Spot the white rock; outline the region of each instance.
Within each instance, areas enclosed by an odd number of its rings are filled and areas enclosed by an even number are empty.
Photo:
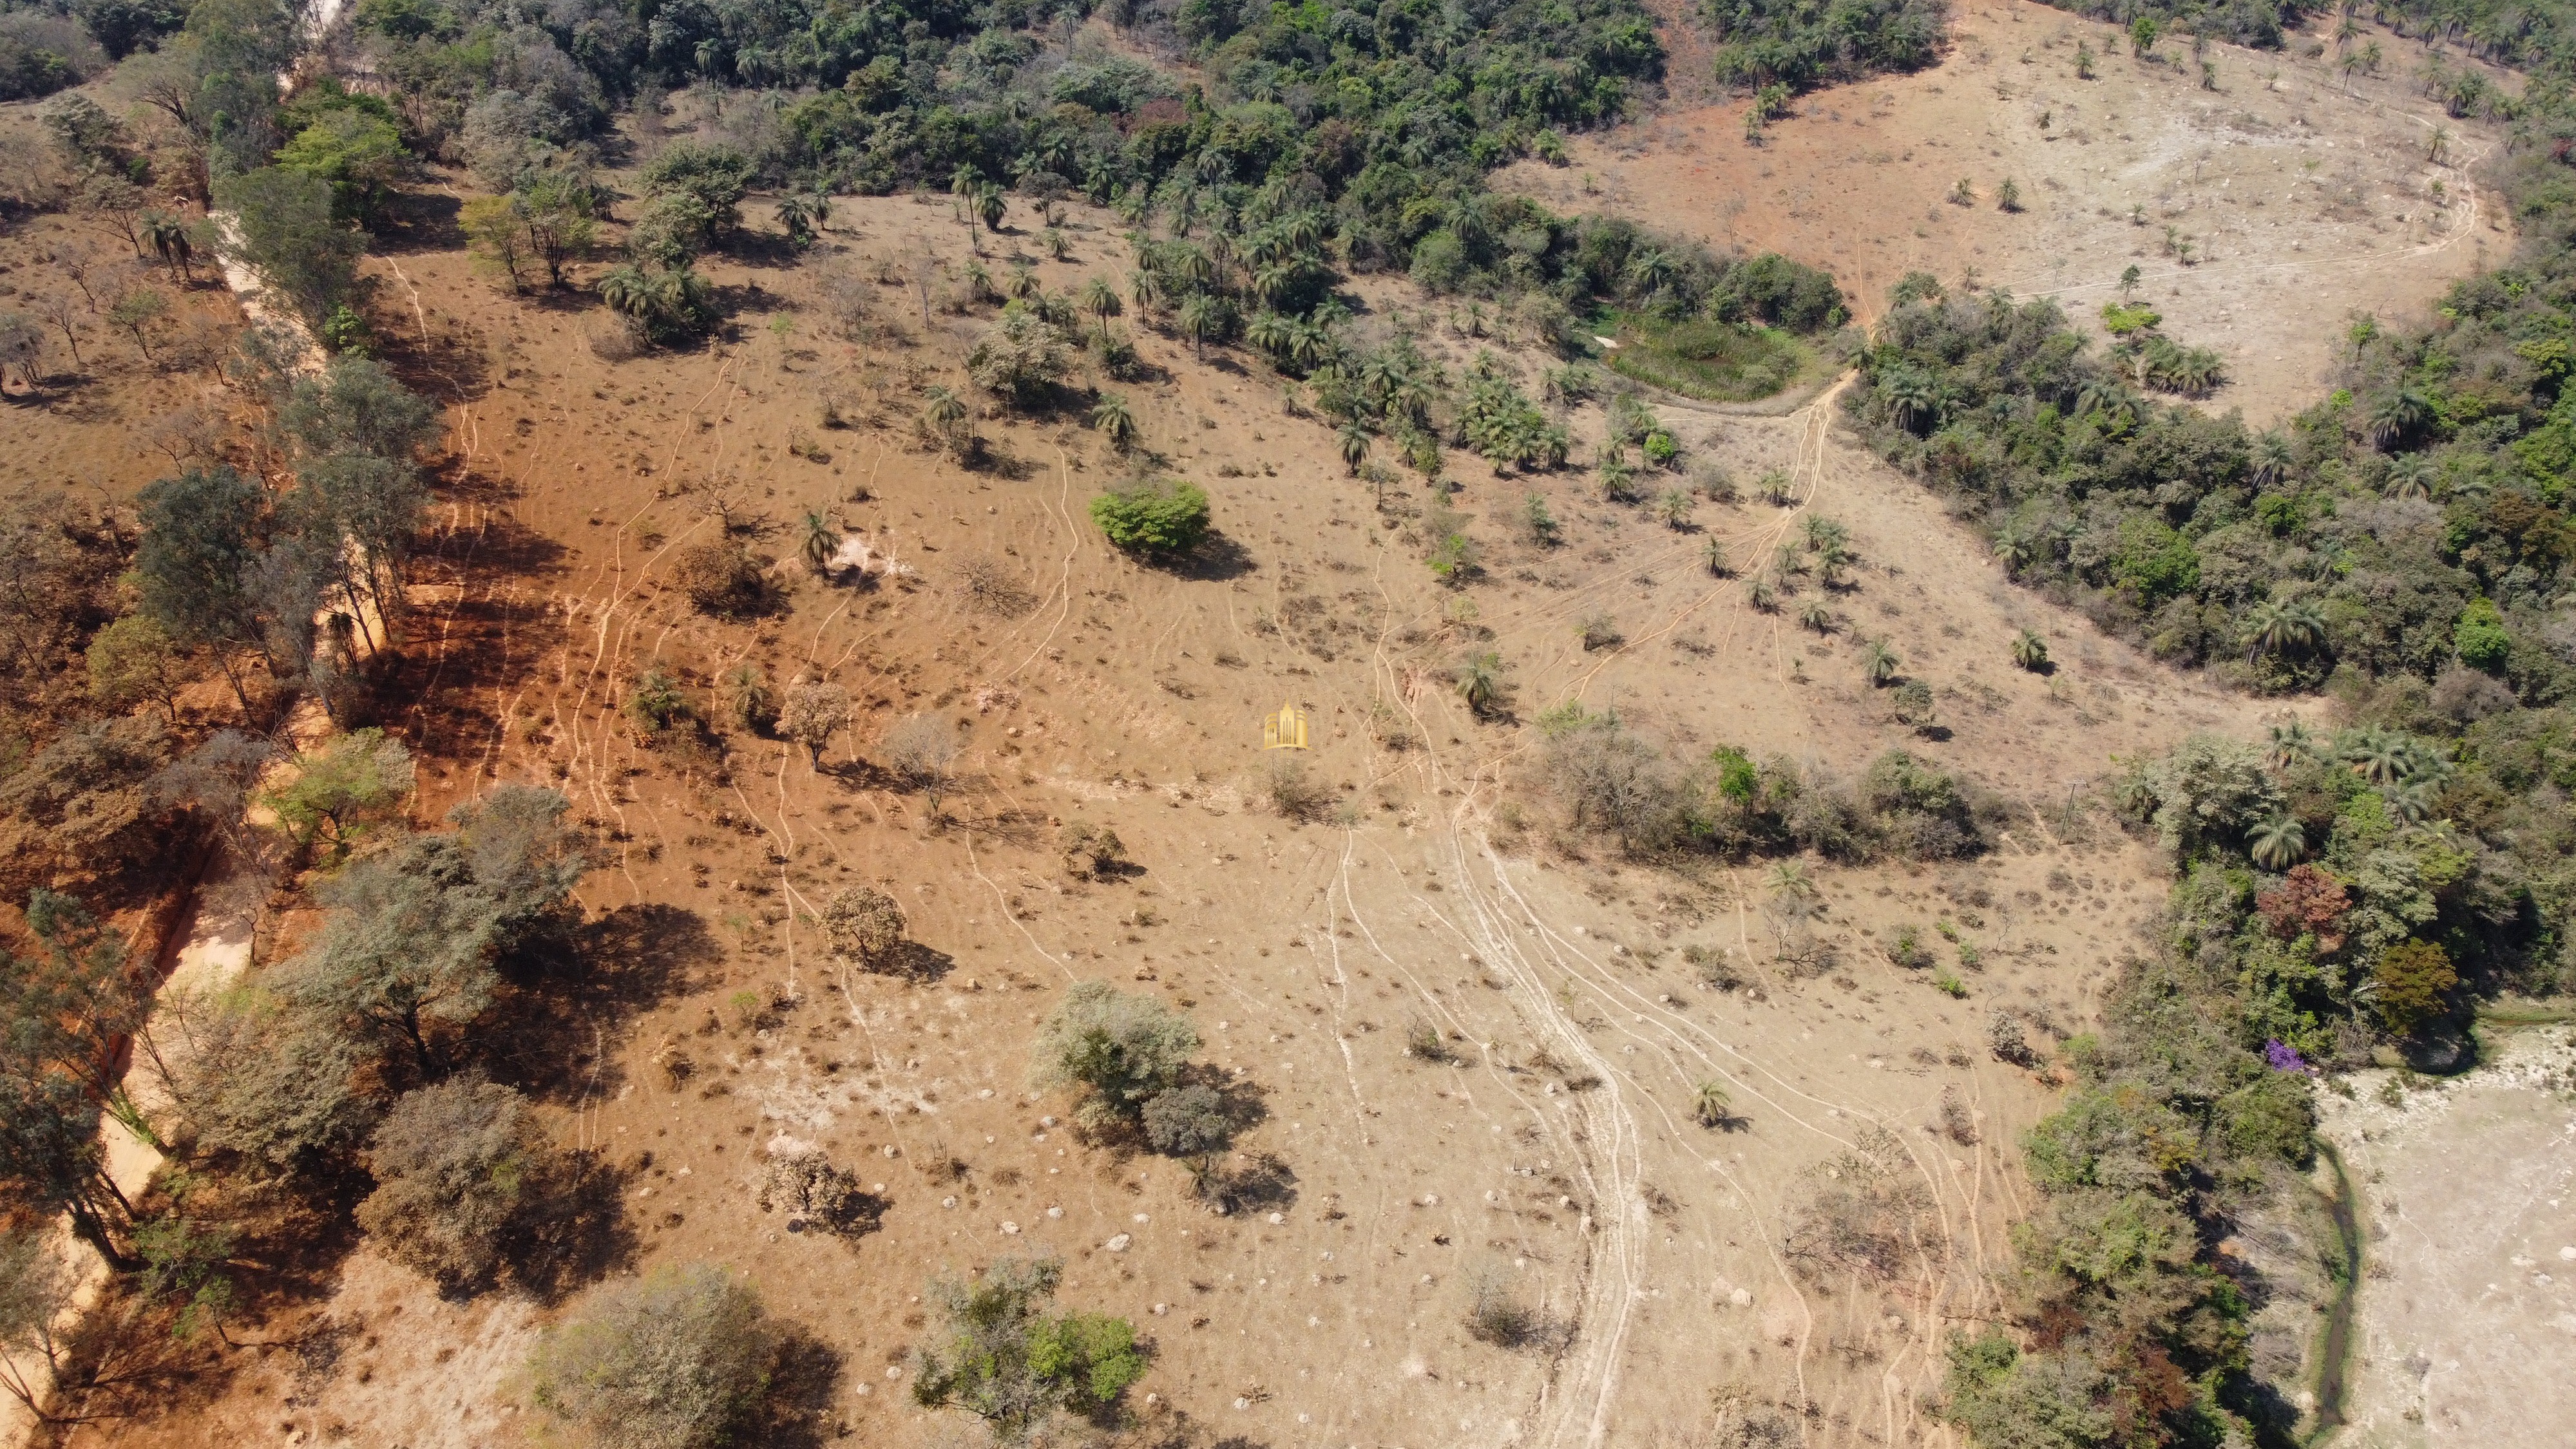
[[[1274,1212],[1268,1215],[1268,1221],[1273,1225],[1284,1223],[1284,1214],[1278,1212]]]
[[[953,1196],[949,1196],[942,1199],[941,1206],[947,1209],[954,1209],[957,1205],[958,1199]]]
[[[1107,1250],[1114,1253],[1121,1253],[1127,1250],[1132,1241],[1131,1234],[1121,1233],[1109,1238],[1104,1245]]]
[[[1007,1235],[1017,1235],[1021,1230],[1019,1225],[1014,1221],[1005,1220],[1000,1226],[1001,1232]]]
[[[1059,1206],[1050,1206],[1046,1211],[1046,1215],[1051,1219],[1060,1219],[1063,1215],[1063,1209]]]

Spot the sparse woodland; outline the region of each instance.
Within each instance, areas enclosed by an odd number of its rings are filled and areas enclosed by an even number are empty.
[[[1921,864],[1976,858],[2033,811],[1896,748],[1837,773],[1706,741],[1683,753],[1580,703],[1518,714],[1511,660],[1479,646],[1470,594],[1506,529],[1542,555],[1563,530],[1540,494],[1468,517],[1443,474],[1462,449],[1516,480],[1578,471],[1600,500],[1681,534],[1735,483],[1697,467],[1636,383],[1706,400],[1768,395],[1848,361],[1847,424],[1981,531],[2014,580],[2239,691],[2331,699],[2340,727],[2211,738],[2124,765],[2109,805],[2173,864],[2161,940],[2123,969],[2100,1031],[2062,1044],[2070,1096],[2022,1144],[2040,1205],[2021,1233],[2007,1323],[1952,1342],[1945,1417],[1985,1447],[2284,1444],[2297,1414],[2249,1370],[2246,1297],[2211,1245],[2315,1157],[2313,1092],[2373,1056],[2450,1067],[2482,1000],[2576,990],[2576,523],[2575,365],[2576,37],[2562,8],[2393,4],[2389,22],[2529,74],[2520,96],[2438,61],[2417,78],[2427,102],[2513,128],[2494,174],[2526,243],[2427,318],[2348,318],[2335,386],[2277,429],[2200,409],[2225,373],[2141,305],[2104,309],[2115,343],[2094,349],[2055,303],[1910,276],[1864,337],[1833,277],[1785,256],[1741,257],[1486,189],[1492,171],[1645,107],[1668,63],[1656,13],[1632,0],[1475,5],[858,6],[367,0],[291,96],[275,80],[307,47],[276,0],[82,4],[0,10],[0,101],[53,95],[117,67],[136,103],[121,115],[74,91],[46,103],[44,165],[0,179],[5,216],[76,214],[134,251],[112,294],[67,252],[0,310],[0,381],[13,408],[77,391],[104,340],[222,379],[234,419],[175,413],[154,426],[172,467],[126,506],[63,495],[0,501],[0,880],[25,905],[0,972],[0,1341],[51,1365],[63,1390],[0,1384],[67,1419],[118,1395],[119,1331],[221,1341],[255,1304],[249,1264],[286,1237],[362,1234],[442,1293],[525,1292],[561,1312],[527,1367],[530,1401],[568,1434],[677,1449],[781,1435],[820,1355],[736,1273],[688,1263],[633,1276],[619,1170],[546,1128],[594,1045],[548,1032],[570,1001],[647,999],[666,987],[635,923],[577,894],[611,850],[556,788],[494,783],[442,820],[414,819],[415,751],[400,735],[412,566],[450,471],[440,413],[384,334],[403,319],[359,268],[428,166],[475,188],[456,221],[495,286],[580,310],[601,359],[704,346],[741,305],[697,270],[712,254],[807,251],[843,195],[944,197],[973,256],[939,301],[980,328],[961,375],[902,397],[918,447],[991,466],[977,422],[1008,416],[1089,428],[1127,473],[1096,485],[1086,518],[1139,568],[1218,571],[1240,545],[1143,425],[1137,328],[1213,353],[1329,426],[1353,489],[1416,473],[1432,500],[1391,535],[1452,603],[1439,637],[1469,730],[1527,730],[1531,771],[1572,838],[1652,866],[1759,865],[1780,960],[1823,968],[1803,859]],[[1099,1150],[1168,1157],[1221,1213],[1285,1201],[1287,1164],[1229,1152],[1260,1118],[1257,1090],[1207,1064],[1189,1017],[1094,979],[1049,1003],[1030,1068]],[[1014,1443],[1065,1417],[1115,1430],[1156,1348],[1123,1317],[1051,1308],[1064,1265],[1039,1257],[919,1279],[941,1317],[908,1359],[917,1406],[963,1411]],[[922,799],[941,830],[958,735],[924,714],[862,743],[850,685],[741,663],[704,697],[657,665],[620,682],[618,709],[641,747],[713,777],[753,737],[800,743],[805,764]],[[1938,63],[1940,4],[1706,5],[1718,82],[1756,96],[1752,139],[1812,88]],[[292,924],[261,938],[256,986],[152,1004],[152,969],[102,917],[176,899],[212,850],[277,861]],[[689,609],[747,631],[788,609],[745,498],[706,488],[690,500],[713,524],[670,572]],[[1754,611],[1829,637],[1855,556],[1843,525],[1813,514],[1766,559],[1699,555]],[[1534,389],[1492,352],[1453,369],[1400,331],[1355,326],[1353,279],[1401,274],[1429,304],[1559,359]],[[1115,211],[1134,265],[1057,292],[986,252],[1010,216],[1057,228],[1069,199]],[[776,1159],[759,1205],[855,1243],[887,1209],[850,1166],[807,1152]],[[832,967],[931,979],[897,898],[852,886],[814,911]],[[252,269],[274,317],[203,356],[174,316],[221,250]],[[2119,7],[2143,55],[2176,31],[2278,47],[2307,12],[2257,4]],[[1883,640],[1856,636],[1863,697],[1927,739],[1943,730],[1931,690]],[[59,1222],[110,1271],[116,1326],[59,1335],[73,1282],[39,1247]],[[699,86],[722,122],[659,146],[625,181],[618,124]],[[1488,1282],[1469,1317],[1489,1345],[1556,1345],[1556,1324]],[[175,1164],[139,1196],[110,1180],[99,1132],[112,1119]],[[1077,824],[1054,847],[1085,886],[1134,869],[1115,834]],[[1799,1229],[1783,1245],[1806,1273],[1851,1266],[1886,1245]],[[1289,820],[1351,819],[1323,785],[1280,770],[1268,803]],[[814,577],[842,569],[843,536],[818,512],[795,547]],[[1855,1156],[1849,1216],[1911,1210]],[[989,563],[975,608],[1026,613],[1026,593]],[[1988,1045],[2016,1068],[2046,1066],[2005,1011]],[[2054,669],[2045,639],[1993,641],[2025,673]],[[1585,656],[1625,643],[1607,615],[1572,624]],[[1711,1082],[1691,1112],[1710,1131],[1743,1125]],[[287,726],[308,701],[328,738],[299,750]],[[163,1089],[147,1106],[123,1085],[129,1058]],[[1449,1064],[1448,1039],[1420,1027],[1414,1057]],[[1563,418],[1606,401],[1597,445]],[[744,1034],[777,1005],[747,993]]]

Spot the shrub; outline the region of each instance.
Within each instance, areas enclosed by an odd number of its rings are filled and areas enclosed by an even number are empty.
[[[1124,870],[1129,863],[1123,844],[1115,833],[1106,827],[1083,822],[1076,822],[1065,827],[1059,848],[1067,869],[1070,873],[1098,878],[1109,876]]]
[[[1093,1414],[1112,1406],[1145,1371],[1146,1359],[1127,1320],[1101,1315],[1046,1313],[1062,1272],[1057,1262],[1003,1259],[972,1283],[942,1278],[927,1295],[942,1308],[946,1323],[941,1344],[918,1353],[912,1391],[915,1402],[930,1408],[959,1407],[983,1419],[1001,1443],[1017,1444],[1059,1411]]]
[[[881,762],[900,786],[926,794],[931,813],[936,816],[941,795],[946,792],[959,750],[955,728],[945,718],[929,715],[910,715],[889,729],[879,744]]]
[[[1069,1086],[1083,1094],[1078,1116],[1089,1126],[1136,1122],[1148,1100],[1177,1084],[1179,1073],[1201,1040],[1188,1021],[1154,998],[1121,992],[1102,981],[1075,984],[1042,1028],[1036,1051],[1036,1079],[1041,1086]]]
[[[2511,650],[2512,641],[2497,607],[2491,599],[2480,597],[2472,600],[2462,612],[2453,631],[2454,649],[2461,662],[2473,668],[2496,674],[2503,669]]]
[[[789,688],[777,724],[786,736],[807,746],[810,761],[819,764],[820,754],[833,735],[848,724],[852,702],[845,687],[826,681],[797,683]]]
[[[861,1187],[856,1173],[832,1165],[822,1153],[811,1151],[771,1157],[755,1202],[762,1211],[784,1210],[792,1227],[802,1223],[841,1236],[856,1236],[877,1228],[887,1204]]]
[[[2445,1009],[2445,996],[2459,984],[2459,976],[2444,948],[2439,944],[2407,939],[2383,951],[2371,971],[2377,989],[2376,1008],[2389,1029],[2401,1036],[2411,1035]]]
[[[1096,497],[1090,505],[1091,516],[1114,546],[1135,553],[1154,555],[1180,555],[1196,549],[1211,530],[1208,495],[1195,485],[1185,481],[1171,484],[1136,484]]]
[[[728,538],[693,545],[681,551],[674,561],[672,579],[698,610],[723,619],[757,613],[767,602],[767,586],[760,569],[740,544]]]
[[[378,1186],[356,1209],[357,1221],[394,1259],[452,1289],[487,1280],[500,1260],[501,1245],[523,1206],[539,1195],[536,1180],[549,1171],[551,1151],[523,1096],[513,1088],[468,1077],[459,1077],[411,1092],[398,1100],[377,1130],[366,1160]]]
[[[870,887],[852,886],[837,893],[826,906],[821,920],[828,940],[836,954],[852,959],[863,967],[874,968],[891,960],[905,938],[909,922],[894,899]]]
[[[730,1442],[756,1416],[768,1390],[782,1341],[753,1289],[716,1265],[666,1264],[641,1278],[616,1281],[592,1291],[564,1326],[545,1337],[532,1364],[535,1401],[558,1418],[579,1425],[609,1449],[707,1449]]]

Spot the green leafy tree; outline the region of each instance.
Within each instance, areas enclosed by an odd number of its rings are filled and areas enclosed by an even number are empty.
[[[299,849],[309,849],[327,830],[333,859],[345,856],[367,819],[408,796],[414,784],[413,760],[405,744],[372,727],[333,737],[319,750],[298,757],[291,780],[261,798],[293,834]]]
[[[122,1047],[141,1028],[151,1004],[144,983],[129,971],[121,938],[101,926],[77,900],[40,889],[30,896],[26,921],[39,949],[35,955],[0,957],[0,1200],[16,1213],[67,1214],[74,1234],[119,1270],[135,1262],[121,1238],[131,1233],[133,1208],[109,1175],[98,1133],[102,1111],[112,1112],[151,1144],[159,1139],[122,1090]]]
[[[1159,556],[1176,556],[1196,550],[1210,530],[1210,507],[1207,493],[1190,482],[1138,483],[1095,497],[1090,506],[1091,516],[1112,544],[1128,552]]]
[[[1021,1444],[1059,1411],[1092,1414],[1110,1407],[1145,1372],[1146,1360],[1127,1320],[1099,1315],[1046,1313],[1062,1274],[1058,1262],[1003,1259],[973,1282],[939,1279],[929,1293],[946,1317],[942,1343],[918,1354],[912,1392],[916,1402],[928,1408],[960,1408],[982,1419],[1002,1444]]]
[[[389,190],[408,175],[414,163],[393,122],[359,108],[337,108],[325,112],[277,153],[277,167],[318,180],[331,187],[334,219],[363,226],[376,222]]]
[[[176,723],[176,695],[188,680],[180,654],[167,632],[149,616],[138,614],[123,615],[95,633],[85,653],[90,695],[103,708],[122,714],[148,703],[160,707],[167,722]]]
[[[1201,1040],[1188,1021],[1152,997],[1121,992],[1101,981],[1073,985],[1042,1027],[1035,1053],[1035,1077],[1040,1086],[1073,1088],[1082,1095],[1077,1115],[1086,1123],[1101,1127],[1137,1123],[1148,1100],[1178,1084],[1179,1073]]]
[[[1235,1127],[1218,1092],[1204,1085],[1195,1084],[1176,1087],[1156,1094],[1146,1102],[1141,1117],[1147,1138],[1157,1152],[1187,1161],[1195,1183],[1203,1194],[1211,1190],[1217,1179],[1217,1158],[1233,1140]]]
[[[271,165],[230,178],[217,186],[217,200],[236,220],[241,256],[259,274],[263,284],[315,329],[350,297],[356,281],[356,263],[365,250],[365,237],[337,217],[332,183],[300,171]]]
[[[403,1055],[422,1078],[437,1077],[447,1057],[442,1038],[471,1028],[488,1011],[500,982],[497,962],[559,923],[572,887],[587,867],[576,841],[561,821],[568,804],[557,791],[505,785],[451,815],[457,830],[413,836],[349,865],[320,891],[329,913],[313,943],[275,970],[274,989],[293,1007]]]

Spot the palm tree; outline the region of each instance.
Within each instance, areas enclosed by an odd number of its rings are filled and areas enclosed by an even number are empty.
[[[2436,477],[2436,470],[2431,460],[2422,453],[2409,453],[2401,456],[2392,463],[2388,477],[2386,491],[2391,498],[2422,500],[2430,497]]]
[[[2253,826],[2248,832],[2247,843],[2249,854],[2256,864],[2273,871],[2285,870],[2305,855],[2306,845],[2303,826],[2297,818],[2284,812],[2275,814]]]
[[[192,284],[193,278],[190,265],[193,255],[193,246],[184,223],[166,213],[148,212],[142,222],[142,238],[165,265],[181,273],[184,282]]]
[[[1682,489],[1674,488],[1663,492],[1657,500],[1656,507],[1658,513],[1669,529],[1680,532],[1689,526],[1694,506],[1690,495]]]
[[[1339,451],[1350,476],[1357,476],[1362,466],[1368,459],[1371,443],[1371,436],[1366,426],[1355,418],[1338,431]]]
[[[1203,360],[1205,340],[1217,330],[1221,314],[1216,301],[1205,292],[1192,294],[1181,306],[1178,316],[1179,325],[1193,340],[1195,356]]]
[[[1279,361],[1286,361],[1295,332],[1295,323],[1275,311],[1264,310],[1256,314],[1247,325],[1245,336],[1257,349]]]
[[[2366,428],[2373,445],[2384,451],[2414,435],[2431,417],[2432,410],[2429,401],[2415,389],[2401,385],[2375,399],[2367,413]]]
[[[988,231],[998,234],[1006,209],[1005,193],[998,184],[986,183],[976,190],[973,209]]]
[[[2432,814],[2438,785],[2435,780],[2418,778],[2385,787],[2380,792],[2389,810],[2399,818],[2409,823],[2420,824]]]
[[[1081,309],[1092,316],[1105,333],[1107,320],[1121,314],[1123,308],[1116,290],[1106,279],[1095,275],[1087,279],[1077,293],[1076,302]]]
[[[1864,649],[1862,659],[1864,675],[1873,687],[1884,687],[1894,680],[1899,672],[1901,660],[1885,638],[1881,637],[1869,641]]]
[[[597,289],[604,305],[640,324],[649,320],[653,310],[654,280],[638,266],[630,262],[613,267],[598,278]]]
[[[1124,395],[1108,394],[1091,410],[1090,419],[1093,427],[1102,433],[1119,453],[1124,454],[1131,450],[1138,436],[1138,427]]]
[[[2011,656],[2015,664],[2026,671],[2037,672],[2046,669],[2049,663],[2049,649],[2045,639],[2032,630],[2024,629],[2018,632],[2011,645]]]
[[[1826,588],[1838,588],[1842,582],[1842,570],[1851,562],[1852,556],[1847,547],[1837,539],[1830,537],[1817,550],[1816,570],[1819,581]]]
[[[2032,558],[2032,546],[2027,537],[2017,531],[2009,531],[1997,537],[1994,546],[1998,560],[2010,575],[2016,575]]]
[[[1794,858],[1781,861],[1773,869],[1770,875],[1770,894],[1776,901],[1812,901],[1818,897],[1820,891],[1813,881],[1803,861]]]
[[[1160,304],[1166,298],[1166,290],[1160,275],[1153,270],[1140,268],[1130,272],[1130,295],[1140,310],[1148,310]]]
[[[2265,762],[2276,771],[2287,770],[2317,755],[2318,740],[2303,722],[2294,720],[2287,724],[2269,728]]]
[[[1820,635],[1830,634],[1835,626],[1831,610],[1821,599],[1809,599],[1801,608],[1798,614],[1798,623]]]
[[[810,571],[819,574],[824,572],[839,549],[841,539],[821,512],[809,511],[804,515],[801,554]]]
[[[2248,614],[2246,638],[2249,665],[2265,654],[2277,655],[2290,651],[2311,649],[2323,639],[2325,625],[2322,615],[2313,602],[2302,599],[2266,601]]]
[[[1730,567],[1726,549],[1722,540],[1713,537],[1708,539],[1702,551],[1703,559],[1711,575],[1722,578],[1727,575]]]
[[[819,192],[808,195],[791,192],[778,200],[774,211],[775,217],[787,235],[792,248],[802,250],[812,244],[815,225],[829,216],[828,198]]]
[[[969,233],[970,248],[980,255],[980,240],[975,230],[974,204],[983,180],[980,172],[972,164],[962,163],[953,170],[949,190],[959,203],[959,213]]]
[[[946,434],[965,421],[968,411],[965,403],[948,387],[933,384],[925,393],[926,401],[924,416],[935,432]]]
[[[1724,1088],[1716,1081],[1705,1081],[1698,1085],[1693,1096],[1691,1109],[1694,1119],[1705,1127],[1714,1128],[1722,1126],[1731,1120],[1731,1098]]]
[[[2259,484],[2269,486],[2286,476],[2295,459],[2289,441],[2275,429],[2264,433],[2255,441],[2251,459],[2254,479]]]
[[[1217,264],[1205,249],[1193,244],[1181,243],[1172,246],[1167,254],[1167,267],[1180,282],[1194,290],[1203,290],[1213,282],[1217,273]]]
[[[1908,369],[1891,373],[1880,385],[1890,403],[1899,426],[1909,432],[1919,432],[1920,425],[1930,422],[1937,414],[1937,397],[1929,381],[1920,373]]]
[[[2378,787],[2398,783],[2410,773],[2416,761],[2412,741],[2402,734],[2377,725],[2368,725],[2349,733],[2340,743],[2338,755],[2354,772]]]
[[[963,271],[973,297],[979,302],[996,301],[1001,296],[994,284],[991,274],[981,261],[970,259]]]
[[[1770,614],[1777,606],[1776,590],[1767,578],[1757,576],[1748,583],[1746,592],[1749,604],[1758,612]]]
[[[1456,668],[1455,681],[1460,697],[1477,717],[1486,717],[1498,703],[1502,686],[1502,664],[1498,653],[1487,651],[1470,655]]]

